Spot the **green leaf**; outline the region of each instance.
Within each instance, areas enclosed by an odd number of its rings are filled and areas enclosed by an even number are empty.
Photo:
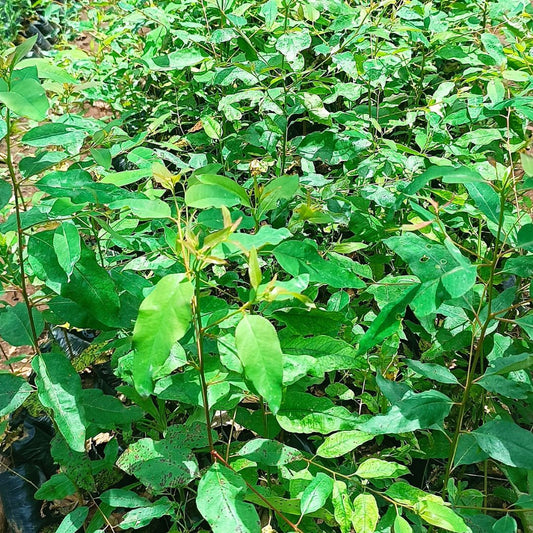
[[[487,376],[495,374],[504,374],[528,368],[533,366],[533,355],[526,353],[518,354],[507,356],[499,357],[490,361],[490,365],[484,374]]]
[[[185,486],[199,474],[199,468],[192,449],[196,443],[194,441],[199,431],[205,432],[205,426],[198,425],[193,429],[182,426],[173,426],[168,429],[165,438],[159,441],[155,441],[150,438],[143,438],[130,445],[117,461],[117,466],[129,474],[136,477],[151,490],[157,492],[170,488]]]
[[[314,132],[305,136],[301,143],[298,146],[296,153],[302,157],[310,161],[321,160],[330,165],[336,165],[342,162],[354,159],[371,144],[368,140],[358,136],[350,137],[340,133],[335,133],[331,131],[326,131],[322,132]]]
[[[491,458],[501,462],[509,466],[530,469],[533,462],[533,434],[512,422],[501,420],[493,420],[488,422],[472,433],[479,445]]]
[[[65,221],[58,226],[54,232],[53,243],[59,265],[63,268],[69,280],[75,265],[81,257],[81,246],[80,237],[76,225],[71,221]]]
[[[414,360],[406,360],[406,363],[409,368],[418,374],[438,382],[448,384],[457,384],[458,382],[457,378],[452,373],[449,369],[441,365],[430,363],[424,363]]]
[[[483,461],[489,457],[479,446],[474,436],[470,433],[462,433],[459,437],[457,449],[454,459],[454,466],[473,464]]]
[[[150,501],[146,498],[141,496],[130,490],[122,489],[110,489],[99,495],[102,502],[114,508],[118,507],[131,508],[146,506]]]
[[[413,530],[409,523],[402,516],[398,515],[397,515],[394,522],[394,533],[412,533]]]
[[[0,336],[6,341],[15,346],[32,346],[34,343],[27,307],[24,303],[20,302],[14,306],[5,307],[0,313]],[[41,312],[35,308],[31,308],[32,315],[37,337],[41,334],[44,329],[44,321]]]
[[[500,375],[485,375],[475,383],[488,391],[496,393],[508,398],[519,399],[527,399],[529,394],[533,391],[533,389],[530,383],[508,379]]]
[[[359,425],[358,429],[375,435],[382,434],[392,434],[403,433],[431,427],[435,425],[442,425],[444,418],[448,415],[453,403],[451,399],[445,395],[435,390],[431,390],[420,393],[407,392],[385,415],[378,415]]]
[[[301,500],[301,514],[304,515],[314,512],[323,507],[332,493],[334,483],[332,478],[320,471],[302,493]]]
[[[269,30],[273,29],[275,21],[278,15],[278,11],[277,4],[275,0],[267,0],[267,2],[262,5],[259,11],[260,14],[264,17],[266,29]]]
[[[452,298],[458,298],[470,290],[476,281],[477,267],[469,262],[449,240],[445,241],[444,246],[410,233],[388,239],[384,242],[407,263],[414,274],[423,282],[440,279],[444,287]]]
[[[75,302],[94,317],[101,323],[112,326],[116,325],[120,306],[120,302],[115,285],[109,274],[96,260],[94,252],[81,242],[81,258],[75,264],[70,280],[59,264],[53,244],[54,234],[53,229],[36,233],[31,236],[28,243],[28,260],[35,275],[42,279],[48,287],[58,294]]]
[[[415,295],[418,289],[418,284],[410,287],[402,294],[400,299],[390,303],[385,306],[374,320],[371,325],[360,340],[357,353],[360,355],[366,353],[380,342],[395,333],[398,329],[401,318],[407,306],[411,301]]]
[[[85,415],[81,399],[82,390],[80,378],[68,359],[61,353],[44,353],[32,359],[32,367],[36,374],[36,382],[40,401],[44,406],[53,410],[55,423],[68,444],[72,449],[78,452],[85,452]]]
[[[23,377],[15,375],[11,373],[4,372],[0,372],[0,417],[6,416],[17,409],[26,399],[32,393],[32,388]]]
[[[501,208],[500,199],[498,195],[490,185],[486,183],[468,183],[464,185],[467,189],[477,208],[493,223],[498,224],[500,215]]]
[[[469,531],[469,529],[462,518],[456,514],[453,510],[446,506],[435,502],[426,500],[416,503],[414,506],[414,512],[427,522],[430,524],[446,530],[458,533],[465,533]]]
[[[528,251],[533,251],[533,224],[524,224],[519,230],[517,236],[517,246]]]
[[[82,506],[84,507],[79,507],[70,512],[62,521],[58,528],[57,527],[56,533],[76,533],[83,525],[88,515],[89,511],[88,507]]]
[[[77,79],[66,71],[65,69],[60,67],[53,63],[53,60],[46,58],[27,58],[21,61],[18,68],[25,68],[29,66],[37,67],[38,77],[42,79],[48,79],[61,84],[67,83],[70,84],[75,84],[79,83]]]
[[[243,501],[247,491],[246,485],[243,479],[236,473],[219,463],[214,463],[204,475],[199,483],[196,502],[199,511],[212,528],[213,533],[226,533],[230,532],[241,533],[260,533],[261,529],[258,515],[253,505]]]
[[[354,268],[353,262],[349,259],[341,256],[331,254],[328,261],[321,257],[314,242],[307,239],[303,241],[288,240],[281,243],[273,251],[274,256],[284,270],[295,277],[304,274],[309,274],[309,281],[329,285],[336,288],[362,288],[367,287],[350,267]]]
[[[405,466],[397,463],[385,461],[377,458],[370,458],[361,463],[355,473],[356,476],[366,479],[381,479],[396,478],[404,475],[409,474],[409,469]]]
[[[82,140],[88,134],[78,127],[73,125],[61,123],[47,123],[33,128],[23,135],[21,141],[26,144],[34,147],[55,146],[66,146],[74,140]]]
[[[358,417],[342,406],[335,406],[332,401],[325,397],[317,397],[310,394],[299,392],[287,392],[284,400],[276,417],[281,427],[287,431],[297,433],[315,433],[327,434],[336,431],[355,429]]]
[[[532,155],[521,152],[520,155],[522,167],[525,173],[529,178],[533,177],[533,157]]]
[[[350,533],[351,529],[353,510],[349,495],[347,490],[346,483],[336,480],[333,487],[332,500],[334,511],[334,516],[341,529],[341,533]]]
[[[516,520],[510,515],[506,515],[495,522],[492,527],[492,533],[517,533],[518,528]]]
[[[141,219],[171,218],[171,210],[169,205],[163,201],[158,199],[132,198],[127,199],[123,199],[112,202],[107,206],[111,209],[120,209],[127,206],[135,216]]]
[[[308,30],[303,30],[296,28],[292,31],[290,31],[280,36],[276,42],[276,49],[284,55],[289,62],[295,61],[299,52],[310,47],[312,40]]]
[[[423,501],[432,501],[441,504],[445,504],[441,497],[434,494],[427,493],[420,489],[412,486],[406,482],[401,481],[392,484],[385,492],[386,495],[403,505],[412,506],[417,503]]]
[[[367,494],[359,494],[355,499],[353,503],[352,523],[355,533],[374,533],[379,519],[379,510],[374,496]]]
[[[133,337],[134,356],[133,361],[133,375],[136,389],[143,394],[149,394],[153,392],[152,377],[166,361],[174,344],[187,332],[192,317],[191,303],[194,291],[193,287],[184,274],[169,274],[159,281],[152,292],[147,296],[141,304],[138,317],[134,328]]]
[[[203,128],[206,134],[212,139],[217,140],[221,138],[223,133],[222,125],[215,118],[211,116],[203,116],[201,120],[202,122]]]
[[[274,466],[279,466],[301,459],[302,455],[300,451],[276,441],[256,438],[248,442],[239,450],[238,455],[244,457],[261,465]]]
[[[151,505],[132,510],[124,514],[122,522],[119,525],[121,530],[134,529],[139,529],[149,525],[152,520],[173,514],[174,505],[166,496],[155,501]]]
[[[11,184],[6,181],[0,180],[0,210],[7,205],[11,199],[13,193]],[[0,134],[0,139],[2,137]]]
[[[83,389],[81,398],[85,411],[87,421],[102,429],[108,430],[117,428],[119,426],[129,425],[143,417],[143,412],[141,408],[137,406],[126,407],[118,398],[108,395],[104,395],[103,391],[99,389]]]
[[[55,500],[60,500],[68,496],[75,494],[77,490],[75,486],[66,474],[60,473],[59,474],[55,474],[38,489],[34,495],[35,499],[52,501]]]
[[[180,49],[169,54],[156,57],[147,61],[149,68],[154,71],[160,71],[181,70],[198,64],[204,61],[205,57],[200,50],[193,48]]]
[[[495,80],[490,80],[487,85],[487,93],[492,103],[496,104],[503,101],[505,97],[505,87],[501,81],[497,79]]]
[[[185,193],[185,201],[188,206],[202,209],[211,207],[218,208],[223,206],[230,207],[237,205],[241,205],[250,206],[250,201],[245,189],[229,178],[217,175],[204,174],[189,178],[188,186]]]
[[[277,334],[273,325],[266,318],[256,315],[245,315],[239,323],[235,331],[235,339],[238,356],[244,368],[246,378],[251,382],[259,394],[264,397],[273,413],[276,414],[279,410],[282,398],[283,356]]]
[[[260,195],[258,210],[258,213],[262,214],[276,208],[276,207],[281,200],[289,200],[293,198],[299,187],[299,178],[297,174],[292,176],[282,176],[274,179],[267,184],[263,189]]]
[[[28,178],[38,174],[56,165],[68,157],[67,153],[56,151],[50,152],[43,152],[33,157],[25,157],[20,161],[19,166],[21,173],[25,178]]]
[[[293,355],[296,360],[301,359],[301,356],[306,355],[312,357],[314,361],[309,373],[314,376],[321,377],[327,372],[340,370],[355,369],[365,369],[368,365],[365,359],[359,355],[352,345],[339,338],[334,338],[324,335],[318,335],[310,337],[291,337],[282,340],[282,348],[286,360],[288,354]]]
[[[325,438],[324,442],[319,447],[316,452],[319,457],[329,458],[340,457],[345,455],[364,443],[373,439],[375,435],[356,430],[335,433]]]
[[[25,40],[16,47],[11,59],[10,67],[13,68],[28,54],[35,44],[38,36],[35,35]]]
[[[444,166],[432,166],[415,179],[404,189],[403,193],[410,195],[414,195],[423,187],[433,179],[441,179],[445,183],[461,183],[484,182],[483,177],[476,171],[465,166],[455,167],[443,165]]]
[[[4,103],[9,109],[18,115],[24,117],[37,121],[42,121],[46,119],[49,103],[44,90],[39,81],[31,78],[26,78],[11,84],[9,92],[0,92],[0,102]]]
[[[496,65],[500,66],[506,63],[506,56],[504,52],[503,47],[499,39],[496,35],[489,33],[484,33],[480,37],[484,47],[487,52],[491,57],[495,61]]]

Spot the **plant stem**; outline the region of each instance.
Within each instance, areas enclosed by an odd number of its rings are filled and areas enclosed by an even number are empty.
[[[200,294],[200,275],[199,271],[196,271],[195,276],[195,294],[193,300],[194,315],[195,315],[194,323],[195,333],[199,364],[198,368],[200,376],[202,398],[207,428],[207,435],[210,450],[212,454],[214,450],[214,445],[211,430],[211,422],[210,411],[207,392],[207,385],[205,377],[204,364],[203,337],[204,333],[201,324],[201,309],[199,304]]]
[[[284,71],[285,67],[285,56],[282,56],[282,63],[281,67],[282,71],[282,82],[284,94],[283,113],[285,121],[282,143],[279,172],[279,176],[283,176],[285,172],[288,136],[289,118],[287,114],[287,98],[288,92],[286,78]],[[287,33],[289,13],[289,6],[286,0],[283,3],[285,13],[284,14],[283,34]]]
[[[17,178],[12,159],[12,147],[11,143],[12,129],[12,123],[9,109],[6,110],[6,123],[7,127],[6,138],[6,161],[10,178],[12,183],[15,203],[15,212],[17,227],[17,238],[18,242],[17,249],[21,281],[21,292],[27,309],[33,345],[35,352],[39,354],[38,339],[32,312],[32,307],[27,290],[23,251],[24,243],[24,236],[21,218],[21,210],[19,194],[20,192],[18,185]]]
[[[499,221],[490,273],[488,282],[484,291],[487,297],[487,317],[484,322],[480,333],[474,355],[470,357],[466,381],[460,406],[457,421],[446,468],[442,496],[446,497],[447,485],[449,480],[458,446],[458,442],[462,429],[467,404],[469,399],[472,386],[475,382],[475,370],[483,354],[483,348],[487,330],[493,319],[492,312],[492,304],[494,279],[499,258],[499,250],[500,240],[504,219],[505,195],[505,187],[502,187],[500,198],[500,206]],[[475,334],[476,328],[473,326],[472,337],[472,347],[475,343]]]

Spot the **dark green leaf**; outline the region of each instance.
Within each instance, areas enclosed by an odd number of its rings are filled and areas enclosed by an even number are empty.
[[[5,372],[0,372],[0,417],[6,416],[17,409],[26,399],[32,393],[32,388],[23,377]]]
[[[76,533],[83,525],[88,515],[89,511],[88,507],[82,506],[84,507],[79,507],[70,512],[62,521],[58,528],[57,527],[56,533]]]
[[[517,425],[511,422],[502,420],[493,420],[471,433],[476,439],[479,445],[491,458],[510,466],[529,469],[533,463],[533,434]]]
[[[35,498],[41,500],[46,500],[51,501],[56,500],[60,500],[68,496],[75,494],[77,489],[70,479],[65,474],[61,473],[59,474],[55,474],[38,489],[35,494]]]
[[[55,422],[67,442],[72,449],[79,452],[85,452],[85,415],[81,399],[82,390],[81,385],[81,380],[69,361],[62,353],[44,353],[32,359],[32,367],[36,374],[36,382],[40,401],[44,406],[53,410]]]
[[[0,313],[0,336],[6,341],[15,346],[24,346],[33,345],[34,343],[27,307],[24,303],[20,302],[14,306],[5,307]],[[37,337],[41,334],[44,328],[44,321],[41,312],[32,307],[32,315]]]

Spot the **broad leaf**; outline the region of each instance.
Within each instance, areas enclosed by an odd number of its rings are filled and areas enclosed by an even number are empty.
[[[287,431],[298,433],[315,433],[327,434],[336,431],[355,429],[357,422],[357,415],[353,414],[345,408],[341,406],[335,406],[332,401],[324,397],[317,397],[310,394],[298,392],[287,392],[280,409],[276,417],[281,427]]]
[[[189,429],[183,426],[173,426],[168,430],[164,439],[156,441],[150,438],[145,438],[138,440],[129,446],[125,452],[118,459],[117,466],[129,474],[136,477],[153,491],[160,492],[164,489],[185,486],[199,474],[198,464],[192,449],[197,444],[194,440],[194,435],[187,435]],[[200,426],[195,429],[194,434],[204,428]]]
[[[253,439],[245,444],[239,451],[238,455],[262,465],[273,466],[279,466],[301,459],[302,455],[297,449],[288,446],[276,441],[265,439]]]
[[[76,225],[70,221],[66,221],[56,228],[53,239],[53,244],[59,264],[65,272],[69,280],[75,265],[81,257],[81,248],[80,237]]]
[[[364,443],[373,439],[375,435],[356,430],[350,431],[342,431],[331,435],[325,438],[324,442],[320,445],[316,452],[318,456],[328,458],[340,457],[345,455]]]
[[[85,452],[85,415],[81,397],[82,393],[81,380],[69,361],[62,353],[44,353],[32,359],[32,367],[36,374],[36,382],[40,401],[44,406],[53,410],[55,423],[68,444],[72,449],[78,452]]]
[[[26,78],[12,84],[9,92],[0,92],[0,101],[16,114],[33,120],[40,121],[45,120],[49,107],[49,103],[44,90],[38,80],[30,78]]]
[[[57,527],[56,533],[76,533],[83,525],[88,515],[89,511],[88,507],[82,506],[84,507],[79,507],[70,512],[62,521],[58,528]]]
[[[4,372],[0,372],[0,417],[7,415],[16,410],[26,399],[32,393],[32,388],[29,384],[23,377],[14,375],[15,374]]]
[[[200,481],[197,494],[196,503],[199,511],[212,528],[213,533],[226,533],[230,532],[241,533],[259,533],[261,529],[258,515],[253,505],[243,501],[247,491],[244,480],[236,473],[219,463],[214,463],[204,475]]]
[[[379,519],[379,510],[374,496],[367,494],[359,494],[355,499],[353,503],[352,523],[355,533],[374,533]]]
[[[145,298],[140,307],[133,334],[134,357],[133,362],[133,375],[136,389],[143,394],[149,394],[153,392],[152,377],[166,361],[173,346],[188,330],[192,314],[191,303],[194,291],[193,287],[184,274],[169,274],[160,280],[152,292]]]
[[[452,384],[456,384],[459,382],[452,373],[452,372],[445,367],[437,364],[429,363],[424,363],[414,360],[406,360],[407,366],[416,373],[433,380],[441,383]]]
[[[470,531],[463,519],[452,510],[444,505],[431,501],[422,501],[414,505],[414,511],[423,519],[430,524],[446,530],[458,533],[465,533]]]
[[[301,514],[303,515],[311,513],[323,507],[333,491],[333,479],[327,475],[321,472],[320,471],[305,489],[301,497]]]
[[[128,426],[143,417],[143,412],[141,408],[137,406],[126,407],[119,399],[113,396],[106,395],[99,389],[83,389],[81,398],[85,411],[87,421],[102,429],[109,430],[121,426]]]
[[[511,422],[503,420],[494,420],[487,423],[472,433],[479,445],[491,458],[501,462],[509,466],[530,469],[533,462],[533,434],[530,432]]]
[[[223,206],[229,207],[241,204],[247,206],[251,204],[245,189],[232,180],[226,177],[215,175],[204,174],[190,178],[185,195],[186,204],[191,207],[202,208],[214,207],[219,208]]]
[[[157,500],[150,505],[135,509],[124,514],[122,522],[120,524],[120,528],[124,530],[130,529],[139,529],[149,525],[154,519],[160,518],[166,515],[171,515],[173,511],[174,505],[166,496]]]
[[[366,479],[381,479],[396,478],[409,473],[409,469],[405,466],[397,463],[390,462],[375,458],[371,458],[364,461],[360,464],[355,473],[356,476]]]
[[[282,398],[283,362],[283,356],[277,334],[275,329],[267,319],[257,315],[245,315],[238,325],[235,332],[235,339],[238,357],[243,365],[246,377],[253,385],[259,394],[265,398],[274,414],[278,412]]]
[[[0,313],[0,336],[6,341],[15,346],[32,346],[34,343],[27,307],[24,303],[20,302],[13,306],[5,307]],[[32,315],[37,337],[43,332],[44,324],[42,313],[35,308],[32,308]]]
[[[403,294],[399,300],[388,304],[383,308],[377,317],[372,323],[359,342],[358,353],[360,355],[366,353],[377,344],[397,331],[400,323],[400,319],[406,308],[413,298],[418,288],[416,285],[411,287]]]
[[[340,527],[341,533],[350,533],[352,522],[353,509],[346,485],[344,482],[335,480],[332,495],[332,500],[334,511],[334,517]]]
[[[117,507],[132,508],[145,506],[149,503],[148,499],[135,493],[130,490],[122,489],[109,489],[100,495],[100,500],[111,507]]]
[[[76,486],[72,482],[66,474],[61,473],[55,474],[38,489],[35,493],[35,499],[52,501],[55,500],[60,500],[68,496],[75,494],[77,490]]]

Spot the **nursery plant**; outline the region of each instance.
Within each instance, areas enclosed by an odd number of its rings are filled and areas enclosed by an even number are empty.
[[[63,40],[48,57],[27,59],[35,38],[6,49],[0,61],[0,134],[5,165],[0,183],[0,280],[22,296],[16,306],[3,301],[0,313],[0,337],[14,346],[28,346],[32,376],[22,376],[19,358],[6,360],[0,375],[0,425],[6,449],[15,437],[9,418],[22,410],[51,417],[55,430],[50,452],[58,470],[35,490],[37,500],[74,500],[67,516],[55,516],[54,531],[282,532],[399,533],[445,531],[511,533],[533,531],[532,338],[531,281],[533,255],[531,122],[533,118],[533,7],[529,1],[268,0],[264,2],[193,0],[151,2],[126,0],[90,3],[64,27]],[[68,332],[89,330],[97,337],[80,355],[69,347]],[[119,383],[103,389],[89,379],[96,366],[106,363]],[[104,102],[110,119],[94,119],[83,112],[82,103]],[[90,35],[91,45],[81,52],[69,38]],[[50,351],[43,350],[45,336],[55,340]]]

